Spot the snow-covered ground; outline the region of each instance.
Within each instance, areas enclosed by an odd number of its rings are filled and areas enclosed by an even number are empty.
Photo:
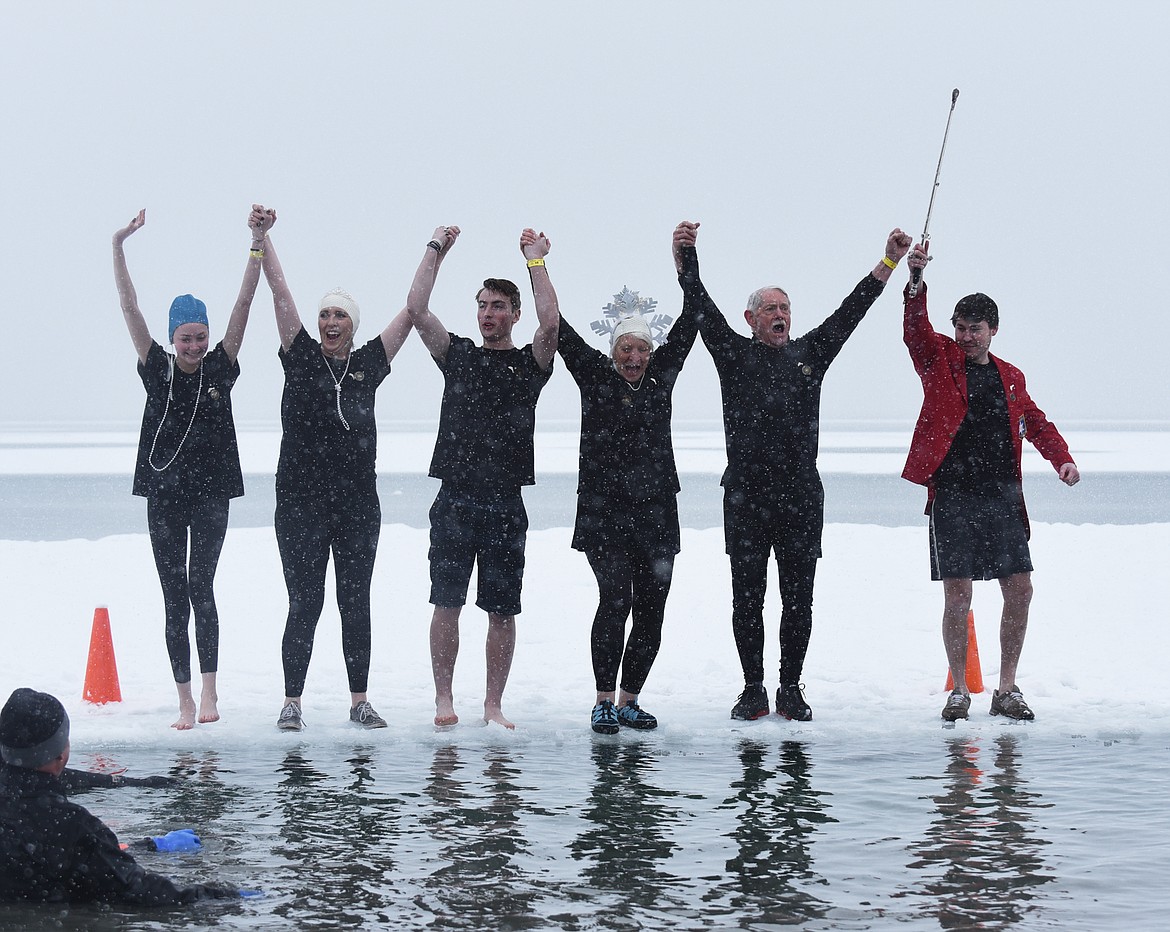
[[[230,529],[216,582],[221,621],[220,722],[180,733],[168,728],[177,710],[162,635],[161,598],[146,534],[113,536],[94,541],[26,542],[0,539],[0,606],[6,615],[0,636],[0,693],[24,684],[59,694],[73,716],[75,747],[143,743],[181,748],[289,741],[273,727],[283,692],[279,644],[287,603],[272,529]],[[1036,524],[1033,529],[1035,599],[1018,683],[1038,715],[1035,727],[1071,734],[1170,732],[1170,702],[1156,677],[1168,645],[1170,523],[1125,526]],[[929,581],[925,530],[831,523],[827,528],[817,583],[814,630],[804,678],[816,721],[800,727],[775,718],[745,727],[818,733],[938,729],[946,667],[939,632],[941,589]],[[594,697],[587,640],[597,592],[584,556],[569,549],[569,528],[530,533],[523,611],[505,710],[519,725],[515,735],[473,727],[483,701],[485,616],[471,605],[464,612],[462,652],[456,672],[456,700],[465,739],[518,741],[583,732]],[[729,728],[728,711],[742,683],[729,625],[730,584],[721,530],[684,529],[660,656],[643,695],[643,705],[660,717],[663,730],[684,740]],[[426,531],[393,524],[383,527],[373,590],[374,644],[369,697],[392,724],[384,740],[429,737],[433,710],[427,635],[429,617]],[[291,739],[316,742],[353,738],[345,719],[348,702],[331,581],[304,699],[308,731]],[[1143,471],[1166,461],[1167,434],[1072,434],[1087,483],[1095,469]],[[97,605],[109,607],[123,702],[94,707],[81,701],[92,618]],[[900,454],[889,434],[827,435],[823,459],[875,472]],[[63,460],[97,471],[115,446],[93,446],[29,466],[48,447],[17,443],[9,433],[0,472],[63,471]],[[974,609],[984,674],[990,690],[998,668],[998,589],[993,582],[976,585]],[[573,468],[576,437],[541,434],[544,469]],[[382,447],[414,469],[430,450],[422,435],[398,434]],[[721,457],[721,436],[713,433],[709,443],[696,434],[679,453],[684,463]],[[768,669],[774,670],[779,603],[773,591],[768,604]],[[1016,727],[986,717],[987,697],[976,697],[970,728]],[[247,434],[246,456],[272,456],[262,437]]]

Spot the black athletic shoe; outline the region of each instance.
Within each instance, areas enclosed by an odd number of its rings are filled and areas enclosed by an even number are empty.
[[[780,687],[777,691],[776,700],[776,713],[790,720],[799,721],[811,721],[813,717],[812,710],[803,698],[803,685],[794,684]]]
[[[639,730],[649,730],[657,728],[658,723],[656,717],[640,708],[634,700],[630,700],[617,709],[617,718],[620,725]]]
[[[746,685],[732,709],[730,717],[735,720],[749,721],[758,719],[768,715],[770,710],[766,691],[762,683]]]
[[[955,689],[950,694],[941,714],[944,721],[953,722],[962,719],[967,719],[971,701],[970,696]]]
[[[619,730],[619,721],[617,712],[613,703],[607,699],[599,703],[593,708],[591,716],[591,726],[593,731],[600,734],[616,734]]]
[[[990,710],[990,715],[1003,715],[1014,720],[1034,720],[1034,713],[1027,704],[1017,686],[1013,686],[1002,692],[994,690]]]

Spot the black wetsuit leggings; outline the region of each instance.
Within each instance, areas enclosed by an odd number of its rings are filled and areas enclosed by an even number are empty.
[[[275,515],[275,531],[290,603],[282,644],[286,697],[302,696],[317,626],[324,604],[326,572],[329,558],[333,554],[337,602],[341,618],[342,646],[351,693],[366,693],[371,651],[371,618],[370,589],[381,523],[380,504],[375,490],[327,494],[316,497],[279,495]]]
[[[229,501],[227,497],[177,496],[167,493],[148,497],[147,522],[155,563],[162,589],[165,611],[165,639],[175,683],[188,683],[191,679],[189,625],[193,610],[197,651],[201,673],[217,672],[219,637],[219,624],[213,589],[214,579],[228,524]]]
[[[771,547],[743,548],[731,555],[733,602],[732,624],[734,636],[746,683],[762,682],[764,677],[763,655],[764,637],[763,612]],[[799,684],[811,634],[813,594],[817,556],[797,555],[776,550],[782,610],[780,625],[780,686]]]
[[[674,554],[663,554],[650,557],[644,554],[609,550],[589,552],[587,557],[597,580],[599,592],[599,603],[592,626],[591,647],[597,692],[615,691],[620,666],[622,690],[636,695],[642,690],[660,647],[665,605],[672,579]],[[632,611],[633,619],[628,639],[625,639],[625,624]]]

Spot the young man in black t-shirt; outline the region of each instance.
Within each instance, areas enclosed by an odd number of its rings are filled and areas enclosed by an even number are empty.
[[[989,352],[999,325],[998,305],[988,296],[979,292],[960,299],[951,317],[954,339],[934,331],[927,313],[927,286],[923,280],[915,293],[905,292],[904,339],[923,386],[924,400],[902,477],[927,487],[932,579],[942,581],[944,594],[943,637],[954,686],[941,713],[946,722],[967,719],[971,700],[965,680],[973,580],[997,579],[1004,599],[1000,625],[1001,658],[998,689],[994,690],[989,714],[1028,721],[1035,717],[1015,681],[1027,628],[1032,594],[1029,528],[1023,497],[1021,464],[1022,442],[1026,438],[1050,462],[1064,483],[1074,486],[1081,478],[1064,439],[1031,398],[1022,371]],[[925,249],[916,245],[907,262],[912,271],[924,269],[928,260]]]
[[[431,601],[434,607],[430,636],[432,666],[436,691],[436,726],[448,726],[459,722],[453,706],[452,681],[459,645],[459,619],[473,567],[478,565],[477,606],[488,612],[487,669],[484,721],[515,727],[502,713],[502,700],[515,646],[515,615],[520,612],[527,519],[520,488],[534,484],[533,438],[536,401],[551,372],[557,345],[559,307],[543,261],[551,246],[545,236],[527,228],[520,237],[520,247],[529,267],[539,325],[533,343],[517,349],[511,331],[521,317],[519,288],[505,279],[487,279],[476,296],[481,345],[450,332],[428,308],[439,260],[459,236],[459,227],[438,227],[424,252],[406,303],[413,324],[443,374],[445,383],[437,438],[429,474],[443,483],[431,511]]]

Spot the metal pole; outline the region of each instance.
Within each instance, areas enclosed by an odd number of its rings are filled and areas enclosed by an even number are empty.
[[[959,94],[959,88],[954,88],[952,96],[933,184],[920,245],[925,249],[929,242],[929,226],[936,192],[938,188],[942,162],[945,151],[951,120]],[[922,278],[922,270],[915,270],[912,275],[909,290],[910,297],[916,294]]]

